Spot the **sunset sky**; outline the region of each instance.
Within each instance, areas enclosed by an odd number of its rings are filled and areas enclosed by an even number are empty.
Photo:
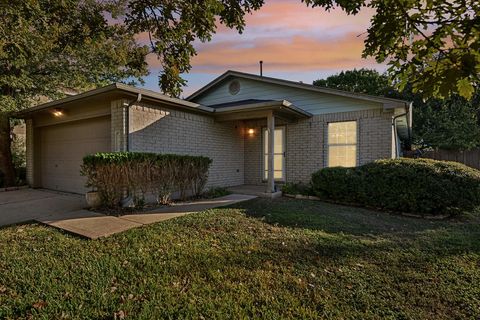
[[[368,27],[372,11],[365,10],[356,16],[348,16],[339,9],[328,12],[321,8],[309,8],[298,0],[267,0],[263,8],[247,17],[247,25],[242,35],[221,25],[211,42],[195,44],[199,54],[192,61],[193,68],[190,73],[183,76],[189,81],[182,95],[187,96],[224,72],[229,69],[252,73],[259,73],[258,60],[264,60],[264,75],[308,83],[343,70],[365,67],[374,68],[380,71],[385,69],[383,65],[379,65],[372,59],[362,59],[361,54],[363,47],[364,33]],[[155,58],[149,60],[151,75],[147,77],[145,87],[158,91],[158,79],[159,65]]]

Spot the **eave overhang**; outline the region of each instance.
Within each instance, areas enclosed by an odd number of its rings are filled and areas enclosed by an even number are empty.
[[[143,101],[148,101],[196,113],[210,114],[215,110],[213,109],[199,104],[176,98],[174,98],[149,90],[139,88],[119,83],[115,83],[110,85],[75,95],[70,96],[60,99],[42,104],[17,112],[14,116],[18,118],[30,118],[36,113],[45,111],[59,107],[65,107],[79,105],[84,101],[88,101],[89,99],[106,97],[110,99],[121,98],[127,98],[136,99],[140,94]]]

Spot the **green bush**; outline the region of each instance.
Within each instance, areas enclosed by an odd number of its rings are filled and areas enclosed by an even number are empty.
[[[320,198],[346,203],[378,208],[391,211],[430,215],[456,214],[464,211],[471,210],[480,205],[480,171],[455,162],[449,162],[426,159],[392,159],[388,160],[381,160],[354,168],[343,168],[339,167],[322,169],[312,174],[312,184],[313,192]]]
[[[156,194],[160,203],[167,203],[172,193],[176,191],[180,191],[180,196],[183,200],[188,192],[192,192],[194,196],[198,196],[202,191],[207,181],[209,167],[212,161],[208,157],[181,155],[163,154],[128,152],[116,152],[114,153],[99,153],[84,157],[81,173],[88,178],[86,186],[99,191],[104,205],[110,207],[118,206],[122,198],[127,194],[132,195],[136,204],[144,204],[145,193],[152,192]]]
[[[282,192],[286,194],[295,195],[299,194],[302,195],[308,196],[313,195],[311,185],[302,183],[303,182],[299,182],[297,183],[287,183],[282,186]]]
[[[223,187],[211,187],[202,194],[202,197],[207,199],[211,199],[225,196],[229,195],[233,192],[231,192],[227,189]]]

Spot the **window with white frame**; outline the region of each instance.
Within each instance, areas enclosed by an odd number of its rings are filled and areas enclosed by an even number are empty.
[[[334,122],[328,124],[328,167],[334,167],[338,166],[347,167],[354,167],[357,163],[357,121],[347,121],[345,122]]]

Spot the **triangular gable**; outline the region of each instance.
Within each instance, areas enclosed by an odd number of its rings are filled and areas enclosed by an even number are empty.
[[[229,70],[200,89],[188,97],[187,100],[202,103],[201,101],[210,100],[204,98],[220,86],[225,86],[226,82],[231,81],[235,78],[242,80],[248,80],[257,81],[265,85],[268,84],[286,88],[294,88],[299,91],[320,93],[340,97],[363,101],[382,104],[384,108],[389,109],[398,108],[408,106],[409,102],[401,100],[362,94],[328,88],[324,88],[312,85],[286,80],[262,76],[235,71]]]

